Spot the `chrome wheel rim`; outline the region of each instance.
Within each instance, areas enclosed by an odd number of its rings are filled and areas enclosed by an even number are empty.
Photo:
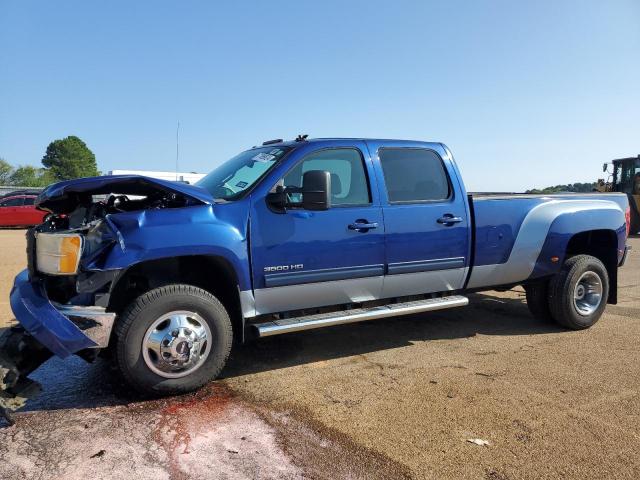
[[[144,361],[151,371],[165,378],[179,378],[190,374],[197,370],[206,360],[211,350],[212,336],[209,326],[198,313],[186,311],[172,311],[160,317],[149,327],[143,339],[142,350]]]
[[[587,271],[581,275],[574,289],[574,306],[579,315],[586,316],[593,314],[598,308],[602,301],[602,296],[603,288],[601,279],[599,275],[592,271]]]

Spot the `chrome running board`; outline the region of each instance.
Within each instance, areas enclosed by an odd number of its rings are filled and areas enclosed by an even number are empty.
[[[449,296],[402,303],[397,303],[381,306],[310,315],[300,317],[275,320],[254,325],[259,337],[264,337],[331,326],[384,318],[445,309],[467,305],[469,301],[467,297],[457,295]]]

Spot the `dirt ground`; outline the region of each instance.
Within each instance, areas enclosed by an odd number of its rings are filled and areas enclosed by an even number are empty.
[[[144,478],[402,478],[435,479],[640,478],[640,278],[640,238],[628,240],[634,248],[619,278],[619,305],[609,305],[603,318],[590,330],[575,333],[533,320],[528,312],[521,289],[472,295],[470,307],[269,338],[234,349],[223,379],[193,395],[145,402],[131,395],[103,360],[89,366],[79,359],[50,361],[34,375],[44,386],[44,392],[17,416],[17,425],[0,430],[0,478],[120,478],[126,474]],[[1,231],[0,323],[12,319],[7,299],[12,278],[24,265],[24,231]],[[471,443],[473,439],[487,441],[486,445]]]
[[[26,243],[25,230],[10,230],[4,229],[0,231],[0,328],[4,327],[13,322],[13,315],[10,308],[9,301],[9,294],[13,284],[13,280],[17,273],[26,268]]]

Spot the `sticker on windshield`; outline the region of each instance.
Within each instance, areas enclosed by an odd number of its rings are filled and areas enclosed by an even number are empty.
[[[277,148],[269,152],[272,155],[277,156],[281,154],[282,152],[283,151]]]
[[[273,155],[265,153],[260,153],[256,155],[251,159],[260,162],[266,162],[273,161],[276,157]]]
[[[247,182],[241,181],[237,183],[236,182],[236,187],[243,188],[245,188],[248,184]]]

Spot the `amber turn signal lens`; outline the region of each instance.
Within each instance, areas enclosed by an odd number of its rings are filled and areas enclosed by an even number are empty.
[[[59,269],[60,273],[74,274],[76,271],[79,259],[81,240],[79,236],[75,236],[73,237],[66,237],[62,239],[61,246],[61,256],[59,260]]]

